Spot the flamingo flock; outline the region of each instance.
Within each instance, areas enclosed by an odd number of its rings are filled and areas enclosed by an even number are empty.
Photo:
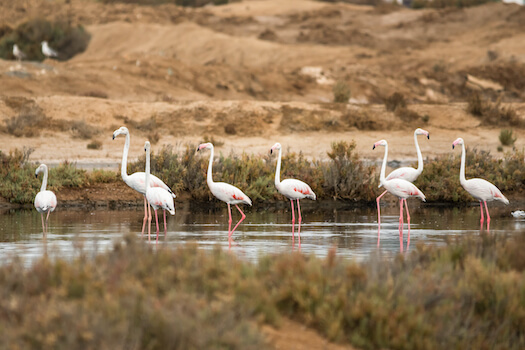
[[[167,236],[167,230],[166,211],[175,216],[174,193],[162,180],[150,173],[150,159],[151,145],[147,140],[143,146],[146,153],[145,171],[127,175],[127,161],[130,145],[130,134],[128,129],[123,126],[113,132],[113,140],[120,135],[125,136],[121,168],[121,178],[131,188],[143,195],[144,199],[144,215],[141,236],[144,235],[146,222],[148,222],[148,241],[150,241],[152,216],[151,209],[155,212],[156,232],[156,242],[158,242],[160,229],[157,210],[162,208],[164,221],[164,235]],[[380,212],[380,200],[387,192],[398,198],[400,207],[399,228],[400,249],[403,253],[404,208],[405,208],[408,227],[407,250],[410,244],[410,217],[407,199],[413,197],[426,201],[425,194],[412,183],[423,173],[423,160],[417,137],[424,134],[429,140],[429,132],[419,128],[414,131],[414,141],[416,148],[418,163],[417,169],[410,167],[404,167],[394,170],[386,177],[386,167],[388,156],[388,144],[386,140],[377,141],[373,145],[373,149],[382,145],[385,150],[380,172],[380,186],[386,190],[377,197],[378,225],[378,233],[377,246],[380,246],[381,217]],[[246,217],[238,204],[244,204],[252,206],[252,200],[236,186],[223,182],[214,182],[212,171],[214,156],[214,148],[213,143],[201,143],[196,151],[210,150],[210,154],[206,180],[210,191],[216,198],[227,204],[229,218],[228,223],[228,241],[230,249],[233,241],[233,234]],[[275,174],[275,186],[278,192],[290,200],[292,216],[292,245],[295,245],[295,216],[294,201],[296,201],[298,218],[298,225],[297,230],[299,249],[301,246],[301,226],[302,218],[299,200],[306,198],[316,201],[316,195],[309,185],[299,179],[288,179],[280,180],[282,152],[282,147],[280,143],[275,143],[270,150],[270,154],[278,153]],[[480,223],[483,228],[484,218],[483,206],[485,206],[487,227],[488,232],[490,225],[490,218],[487,202],[498,201],[509,204],[508,200],[495,185],[483,179],[477,178],[466,180],[465,175],[465,144],[463,138],[458,138],[453,143],[451,148],[460,145],[462,149],[459,179],[462,186],[470,195],[480,202],[481,216]],[[47,235],[49,215],[57,207],[57,199],[54,193],[46,189],[48,178],[48,167],[43,163],[36,169],[35,176],[43,172],[42,187],[35,197],[34,206],[41,215],[43,234]],[[232,204],[236,207],[241,217],[232,229]],[[511,213],[516,217],[525,216],[525,212],[518,211]],[[45,221],[43,215],[47,213]]]

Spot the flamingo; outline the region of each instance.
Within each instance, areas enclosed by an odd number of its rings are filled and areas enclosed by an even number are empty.
[[[403,204],[405,204],[407,216],[408,230],[407,251],[410,243],[410,216],[406,199],[410,197],[419,197],[422,201],[426,201],[425,196],[417,187],[407,180],[397,178],[389,180],[385,179],[385,171],[388,154],[388,145],[386,140],[381,140],[373,144],[373,150],[378,146],[385,146],[385,152],[380,174],[380,184],[389,192],[400,199],[400,216],[399,223],[400,241],[401,251],[403,251],[403,240],[402,236],[403,228]],[[380,236],[380,223],[378,223],[378,240],[377,244],[379,248]],[[378,207],[378,216],[379,214],[379,205]]]
[[[120,135],[125,135],[125,143],[123,153],[121,168],[121,176],[124,182],[130,187],[144,196],[144,207],[145,215],[143,221],[142,232],[141,237],[144,233],[145,227],[148,216],[147,202],[146,195],[145,176],[145,172],[137,172],[130,175],[127,174],[127,160],[130,144],[130,137],[129,130],[124,126],[113,132],[113,140]],[[150,187],[160,187],[171,193],[174,199],[176,197],[168,186],[164,182],[154,175],[150,175]]]
[[[13,49],[12,51],[13,55],[17,60],[19,62],[25,58],[27,58],[26,57],[25,53],[20,50],[17,44],[15,44],[13,45]]]
[[[41,44],[41,50],[43,54],[46,58],[54,57],[58,57],[58,53],[56,51],[49,47],[47,41],[42,41]]]
[[[34,205],[38,212],[41,213],[43,232],[45,237],[47,233],[47,225],[49,217],[50,212],[54,211],[56,207],[57,203],[57,199],[55,195],[52,191],[46,190],[48,175],[48,169],[45,164],[41,164],[35,171],[35,177],[37,177],[40,172],[44,172],[41,189],[40,190],[35,197]],[[47,216],[44,225],[44,213],[47,213]]]
[[[298,230],[299,248],[301,244],[300,235],[300,229],[302,220],[300,208],[299,200],[305,198],[316,200],[316,195],[312,190],[309,185],[302,181],[295,179],[286,179],[280,182],[280,172],[281,166],[282,148],[280,143],[275,143],[270,150],[271,155],[275,150],[279,150],[275,176],[275,185],[279,193],[280,193],[290,200],[292,212],[292,244],[294,244],[294,227],[295,223],[294,206],[294,200],[297,200],[298,218]]]
[[[421,151],[417,139],[417,135],[425,135],[429,140],[429,132],[418,127],[414,132],[414,140],[416,148],[418,160],[418,165],[417,169],[410,167],[403,167],[396,169],[389,174],[386,178],[386,180],[398,179],[402,179],[406,180],[410,182],[414,182],[419,176],[423,170],[423,161]],[[385,190],[381,195],[377,197],[378,219],[378,223],[380,226],[380,199],[389,191]],[[382,187],[381,183],[378,187]]]
[[[146,194],[145,196],[149,204],[153,208],[155,212],[157,232],[156,231],[157,236],[156,241],[158,244],[159,230],[159,226],[157,212],[158,209],[163,209],[164,218],[165,238],[167,233],[166,218],[166,210],[168,210],[171,215],[175,215],[174,203],[172,194],[165,189],[160,187],[150,187],[150,142],[146,140],[144,148],[146,152],[145,178],[146,188]],[[151,216],[151,210],[148,206],[149,217],[148,218],[148,242],[150,239],[150,230],[152,217]]]
[[[229,215],[229,222],[228,237],[229,247],[231,248],[232,235],[241,222],[245,219],[245,215],[238,205],[238,204],[243,203],[251,206],[253,201],[238,188],[230,184],[222,182],[214,182],[212,176],[212,168],[214,153],[214,148],[212,143],[203,143],[198,146],[197,151],[204,149],[210,149],[210,158],[207,173],[207,184],[212,194],[218,199],[227,203]],[[235,205],[235,206],[241,214],[241,218],[231,231],[232,220],[231,205]]]
[[[480,202],[480,206],[481,216],[480,223],[482,226],[484,221],[483,208],[483,202],[485,205],[487,220],[487,231],[489,231],[490,217],[486,201],[491,201],[498,200],[508,205],[509,201],[508,200],[495,185],[481,178],[475,178],[466,180],[465,175],[465,146],[463,138],[458,138],[453,142],[452,146],[453,150],[457,144],[462,146],[462,151],[460,173],[460,182],[463,188],[472,196]]]

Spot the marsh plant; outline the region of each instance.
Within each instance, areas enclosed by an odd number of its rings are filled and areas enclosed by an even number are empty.
[[[512,129],[503,129],[500,131],[499,140],[502,146],[510,146],[514,145],[514,144],[517,139],[517,137],[514,137]]]

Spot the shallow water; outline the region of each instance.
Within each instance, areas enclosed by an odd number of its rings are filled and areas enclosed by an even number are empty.
[[[143,214],[142,207],[130,210],[117,210],[58,209],[50,215],[48,238],[43,239],[40,215],[34,210],[12,210],[0,212],[0,263],[5,264],[18,254],[28,265],[46,253],[53,257],[71,258],[79,254],[95,255],[111,248],[113,243],[129,233],[135,234],[140,238]],[[341,210],[331,209],[303,208],[303,222],[301,226],[301,249],[303,253],[324,256],[335,246],[338,255],[357,260],[361,260],[377,249],[377,212],[375,208],[361,208]],[[246,219],[235,232],[231,250],[244,259],[255,261],[261,254],[285,252],[298,248],[297,232],[293,246],[291,232],[291,212],[287,209],[257,211],[246,207]],[[168,217],[168,235],[164,237],[162,225],[158,246],[181,246],[188,242],[194,242],[202,249],[211,249],[218,245],[228,250],[228,214],[225,207],[220,206],[215,209],[188,208],[178,208],[176,215]],[[427,244],[444,244],[446,237],[480,233],[479,207],[454,208],[436,207],[412,207],[411,216],[410,249],[420,242]],[[390,203],[381,208],[381,232],[380,251],[393,255],[401,250],[398,227],[399,208]],[[497,207],[491,209],[492,219],[490,229],[491,234],[520,232],[525,231],[525,220],[512,218],[509,208]],[[403,249],[406,253],[407,246],[407,225],[405,221]],[[233,207],[233,226],[241,216]],[[155,235],[152,234],[150,244],[155,244]],[[156,232],[153,223],[152,232]],[[147,233],[142,239],[147,240]]]

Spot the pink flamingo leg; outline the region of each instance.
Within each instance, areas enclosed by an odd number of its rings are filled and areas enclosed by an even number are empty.
[[[485,200],[484,202],[486,211],[487,219],[487,233],[490,229],[490,219],[491,221],[490,217],[487,204]]]
[[[292,217],[292,245],[294,245],[294,232],[295,220],[294,207],[293,200],[291,200]]]
[[[404,202],[407,216],[408,230],[408,235],[406,251],[408,251],[410,243],[410,216],[408,207],[406,199],[404,199]]]
[[[146,222],[148,217],[147,202],[145,194],[144,196],[144,203],[145,217],[144,215],[142,230],[141,236],[142,238],[144,233]]]
[[[232,219],[231,212],[231,207],[229,203],[227,203],[228,211],[229,215],[229,219],[228,224],[229,222],[228,237],[228,241],[230,241],[232,233],[231,228]]]
[[[150,238],[151,222],[152,221],[151,208],[149,204],[148,205],[148,214],[149,212],[148,219],[148,242],[150,242]]]
[[[480,223],[482,224],[484,221],[483,204],[483,203],[484,202],[480,201],[480,206],[481,216]]]
[[[299,250],[301,247],[301,242],[300,231],[302,219],[301,214],[299,202],[299,199],[297,199],[297,205],[299,218],[298,216],[298,238],[299,244],[298,242]]]
[[[377,197],[376,202],[377,200],[378,218],[378,236],[377,247],[379,247],[380,243],[380,229],[381,225],[380,214],[380,199],[387,193],[386,189],[381,195]]]
[[[165,236],[165,240],[167,236],[167,230],[166,215],[166,210],[163,210],[164,216],[164,220]]]
[[[236,230],[239,225],[245,218],[246,217],[242,210],[237,206],[239,205],[235,205],[235,206],[241,214],[241,218],[235,226],[231,232],[231,234],[232,236],[235,230]]]
[[[399,227],[399,231],[400,247],[400,251],[403,252],[403,199],[400,199],[400,212]]]
[[[157,209],[155,209],[154,212],[155,212],[156,224],[157,231],[156,232],[156,243],[158,243],[159,231],[159,224],[158,220]]]
[[[43,233],[44,237],[46,235],[46,231],[44,221],[44,217],[43,213],[41,213],[42,225],[43,229]]]

